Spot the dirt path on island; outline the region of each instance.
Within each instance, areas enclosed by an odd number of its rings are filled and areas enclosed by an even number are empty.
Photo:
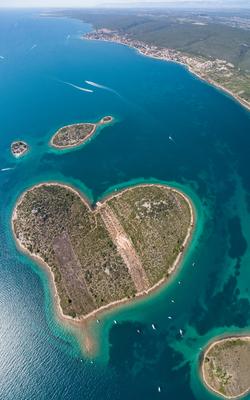
[[[87,310],[88,313],[96,306],[95,302],[91,294],[88,289],[85,279],[83,269],[77,256],[74,250],[68,233],[65,230],[60,236],[56,237],[53,241],[53,248],[60,270],[61,283],[71,302],[73,306],[75,311],[79,314],[81,314],[83,309]]]
[[[114,213],[107,204],[103,204],[97,208],[105,225],[114,243],[116,244],[118,251],[125,263],[136,288],[138,294],[149,289],[149,282],[139,257],[136,252],[132,243],[130,239],[125,232],[122,226],[117,218]]]

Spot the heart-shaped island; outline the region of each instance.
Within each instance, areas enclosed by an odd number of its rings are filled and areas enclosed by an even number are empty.
[[[12,227],[17,242],[21,250],[47,266],[52,274],[57,296],[59,308],[62,316],[76,320],[83,320],[99,311],[148,293],[161,284],[174,272],[191,235],[194,223],[194,213],[189,199],[181,192],[163,185],[153,184],[134,186],[113,194],[92,207],[83,195],[73,188],[59,183],[42,183],[26,191],[17,202],[12,217]]]

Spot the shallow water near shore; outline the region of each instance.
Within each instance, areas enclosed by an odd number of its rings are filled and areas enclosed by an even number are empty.
[[[244,333],[250,331],[250,295],[249,291],[250,239],[250,170],[249,165],[250,133],[250,114],[229,97],[194,77],[181,66],[139,56],[134,50],[114,44],[80,40],[80,35],[91,28],[75,20],[38,17],[38,12],[0,12],[0,55],[5,57],[0,63],[0,147],[1,151],[0,168],[14,168],[0,173],[0,338],[0,399],[104,399],[143,399],[208,400],[217,398],[202,385],[199,374],[199,358],[202,350],[212,337],[228,332]],[[67,326],[62,326],[55,316],[47,276],[39,267],[16,249],[10,228],[10,217],[18,195],[34,184],[48,180],[68,183],[83,191],[92,203],[121,187],[142,182],[164,182],[185,192],[193,201],[197,214],[197,224],[193,240],[179,270],[167,286],[147,298],[104,314],[99,325],[93,322],[90,328],[97,345],[97,352],[93,359],[84,355],[76,338]],[[71,123],[97,120],[105,115],[114,115],[118,122],[105,128],[82,148],[71,152],[52,152],[48,145],[50,138],[59,127]],[[22,159],[13,159],[9,151],[10,143],[16,139],[22,139],[30,144],[32,150]],[[113,92],[88,86],[84,80],[96,82],[110,88]],[[82,92],[62,82],[93,89],[93,93]]]

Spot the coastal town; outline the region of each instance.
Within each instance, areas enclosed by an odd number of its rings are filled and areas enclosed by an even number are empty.
[[[129,34],[124,34],[118,31],[102,28],[84,35],[83,39],[106,41],[122,44],[136,49],[140,54],[161,60],[169,61],[179,63],[185,66],[192,73],[211,84],[223,90],[232,96],[244,106],[250,110],[250,102],[244,96],[244,91],[241,86],[241,78],[238,73],[237,69],[234,64],[222,59],[208,59],[202,56],[190,55],[172,48],[161,47],[132,38]],[[238,78],[239,84],[239,88],[236,83]]]

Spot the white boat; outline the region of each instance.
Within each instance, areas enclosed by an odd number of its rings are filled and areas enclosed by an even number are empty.
[[[172,316],[168,316],[168,319],[172,320]]]
[[[175,140],[170,136],[169,135],[169,140],[173,142],[174,144],[175,142]]]
[[[156,330],[156,328],[154,324],[151,325],[153,330]]]
[[[159,385],[158,387],[158,391],[160,394],[161,390],[161,387]]]

